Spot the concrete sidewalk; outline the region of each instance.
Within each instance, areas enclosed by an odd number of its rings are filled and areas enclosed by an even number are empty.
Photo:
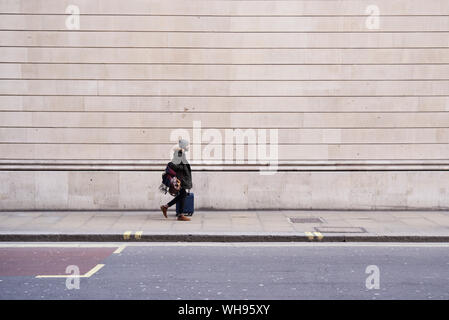
[[[0,212],[0,241],[230,241],[235,242],[248,241],[376,241],[449,242],[449,212],[443,211],[324,211],[306,210],[284,211],[240,211],[197,211],[190,222],[176,221],[173,211],[169,211],[169,218],[165,219],[160,211],[32,211],[28,212],[18,211]]]

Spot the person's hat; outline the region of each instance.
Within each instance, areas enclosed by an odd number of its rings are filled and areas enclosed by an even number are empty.
[[[185,150],[183,151],[188,151],[189,149],[189,142],[187,140],[180,138],[178,144],[180,149]]]

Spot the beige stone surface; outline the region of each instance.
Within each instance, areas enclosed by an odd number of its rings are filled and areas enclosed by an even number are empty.
[[[397,128],[302,128],[290,129],[286,128],[278,129],[278,141],[282,144],[290,144],[313,143],[319,144],[352,143],[417,143],[447,143],[449,139],[449,128]],[[108,128],[30,128],[23,127],[19,128],[0,128],[1,142],[30,143],[93,143],[97,144],[112,143],[137,143],[148,144],[156,141],[161,144],[171,145],[173,143],[170,139],[171,128],[116,128],[112,129]],[[220,133],[225,137],[225,129],[219,129]],[[193,137],[192,129],[188,129],[189,136]]]
[[[36,32],[19,30],[21,31],[1,31],[0,45],[29,46],[64,46],[87,47],[145,47],[202,48],[206,47],[219,48],[237,48],[242,47],[261,48],[291,48],[293,43],[295,48],[387,48],[398,47],[403,48],[430,47],[440,47],[442,43],[447,45],[447,32],[400,33],[394,33],[346,33],[315,33],[312,38],[309,33],[276,33],[275,35],[268,33],[241,34],[233,33],[221,33],[212,35],[205,33],[192,33],[187,37],[181,33],[164,33],[122,32],[118,33],[110,32],[79,32],[72,30],[68,32],[54,31],[42,31]]]
[[[287,50],[283,48],[266,49],[266,47],[258,48],[252,51],[244,48],[227,48],[216,49],[212,48],[204,49],[205,44],[197,48],[176,48],[171,47],[141,48],[94,48],[90,47],[80,48],[76,47],[58,48],[36,47],[0,47],[0,54],[4,62],[41,63],[133,63],[137,64],[160,63],[167,64],[174,63],[183,64],[192,63],[199,64],[203,63],[212,64],[280,64],[336,64],[370,64],[374,63],[387,64],[412,64],[429,63],[429,59],[434,63],[445,63],[449,61],[448,48],[356,48],[325,48],[294,48]],[[245,42],[244,37],[240,41]],[[103,92],[107,92],[105,87]]]
[[[138,80],[170,80],[174,79],[195,80],[267,80],[352,80],[356,79],[363,80],[442,80],[446,79],[449,71],[449,65],[438,65],[426,64],[413,66],[407,65],[398,65],[393,68],[388,65],[263,65],[144,65],[122,64],[93,64],[85,65],[63,64],[27,64],[12,63],[0,65],[0,78],[49,79],[92,79],[125,80],[129,79]]]
[[[349,97],[324,96],[312,97],[258,97],[167,97],[117,96],[38,96],[34,95],[20,96],[0,96],[0,104],[1,110],[54,111],[91,111],[104,112],[108,111],[135,112],[184,112],[188,114],[195,112],[307,112],[378,112],[384,111],[397,112],[449,111],[449,97],[429,96],[402,97],[394,96],[384,97],[380,96],[372,97],[353,96]]]
[[[350,16],[346,17],[336,16],[322,16],[310,17],[306,16],[286,17],[267,16],[269,17],[247,16],[243,17],[235,16],[224,17],[220,16],[213,17],[209,16],[204,16],[200,18],[193,16],[154,16],[150,19],[146,16],[86,16],[82,17],[83,30],[103,30],[114,31],[124,29],[128,31],[199,31],[234,32],[243,30],[250,31],[306,31],[310,32],[357,31],[366,31],[365,22],[366,18],[362,16]],[[419,31],[447,31],[449,27],[449,21],[443,16],[432,17],[426,16],[402,16],[396,17],[384,16],[382,20],[382,31],[401,31],[405,29]],[[33,16],[7,16],[0,21],[0,30],[65,30],[64,17],[58,16],[37,15]]]
[[[447,172],[431,171],[427,172],[411,171],[373,171],[329,172],[279,172],[272,176],[262,176],[257,172],[193,172],[195,200],[196,209],[304,209],[403,209],[424,208],[445,209],[449,208],[449,202],[446,189],[449,176]],[[158,210],[160,205],[169,201],[172,197],[160,193],[157,189],[161,180],[159,172],[137,172],[127,171],[117,172],[91,171],[71,172],[31,171],[27,172],[0,172],[0,176],[6,183],[2,184],[0,210],[25,209],[68,209],[77,210],[122,209]],[[232,214],[218,219],[224,223],[252,224],[259,221],[257,215]],[[58,180],[57,187],[49,187],[49,181]]]
[[[424,236],[431,237],[442,236],[447,238],[449,223],[446,219],[432,222],[442,216],[447,218],[447,213],[431,211],[411,212],[398,211],[394,213],[386,211],[370,211],[360,212],[331,210],[327,211],[306,210],[288,211],[260,211],[256,213],[257,221],[253,224],[234,223],[230,224],[223,223],[217,216],[224,215],[230,216],[237,212],[241,216],[254,217],[254,211],[243,210],[241,211],[202,211],[195,214],[190,222],[175,221],[174,211],[170,211],[167,219],[163,218],[161,212],[129,211],[116,212],[112,211],[93,211],[80,213],[72,211],[60,212],[56,211],[50,212],[0,212],[0,234],[17,235],[23,234],[40,235],[57,234],[61,235],[74,234],[86,236],[90,234],[101,235],[113,234],[117,235],[122,239],[125,232],[129,232],[132,242],[123,242],[124,246],[135,244],[135,238],[137,231],[144,236],[153,234],[172,235],[232,235],[252,235],[272,237],[280,234],[285,235],[294,235],[305,240],[309,233],[320,231],[314,234],[314,241],[328,241],[329,237],[337,235],[343,235],[361,237],[373,237],[406,236],[414,238]],[[322,222],[308,223],[293,223],[285,218],[293,216],[321,218]],[[380,216],[389,217],[388,221],[380,222],[376,219]],[[269,224],[261,222],[269,220]]]
[[[185,128],[191,137],[193,121],[201,121],[203,130],[215,129],[223,135],[226,129],[278,129],[278,153],[282,171],[272,176],[261,176],[256,172],[239,171],[245,163],[233,166],[222,172],[208,164],[196,169],[194,176],[198,208],[231,209],[254,208],[448,208],[447,167],[434,168],[435,162],[449,160],[449,2],[445,0],[383,0],[299,1],[149,0],[76,0],[81,13],[79,30],[67,30],[66,25],[68,0],[6,0],[0,4],[0,209],[142,209],[158,207],[163,197],[155,191],[160,182],[161,173],[132,166],[140,161],[154,161],[160,164],[170,159],[173,128]],[[367,29],[367,7],[374,5],[379,8],[379,29]],[[352,171],[354,167],[342,167],[346,162],[361,160],[368,164],[359,171]],[[402,161],[414,161],[413,171],[402,171],[393,165]],[[117,160],[127,160],[131,168],[108,166]],[[96,171],[79,165],[80,161],[96,163]],[[254,224],[254,218],[244,218],[242,224]],[[24,172],[21,162],[31,160]],[[70,167],[60,161],[73,161]]]
[[[156,0],[143,1],[139,0],[124,2],[120,0],[78,0],[77,3],[83,12],[92,14],[96,13],[111,14],[123,13],[130,14],[171,14],[175,13],[192,14],[260,15],[268,12],[273,15],[300,14],[308,15],[320,13],[326,15],[354,15],[365,11],[366,7],[373,3],[368,0],[345,0],[336,2],[324,0],[310,1],[305,0],[295,1],[284,0],[256,1],[196,0],[194,5],[183,0],[160,1]],[[376,4],[384,9],[384,14],[389,15],[423,14],[432,15],[449,13],[449,3],[439,0],[429,0],[424,2],[420,0],[400,0],[393,2],[386,0],[377,0]],[[3,3],[0,12],[5,13],[59,13],[72,3],[70,0],[36,0],[32,1],[22,0],[10,0]]]

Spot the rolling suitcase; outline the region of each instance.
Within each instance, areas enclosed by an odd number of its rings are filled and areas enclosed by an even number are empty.
[[[184,209],[182,213],[186,216],[192,216],[194,212],[194,193],[188,192],[185,199],[184,205]],[[177,202],[176,205],[176,213],[179,214],[180,214],[179,202]]]

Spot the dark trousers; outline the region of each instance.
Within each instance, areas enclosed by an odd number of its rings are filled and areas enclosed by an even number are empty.
[[[182,214],[184,210],[184,206],[185,200],[187,193],[185,189],[183,188],[181,188],[177,196],[173,198],[170,202],[168,202],[167,206],[170,207],[176,203],[179,202],[180,208],[180,214]],[[176,216],[180,215],[177,212]]]

